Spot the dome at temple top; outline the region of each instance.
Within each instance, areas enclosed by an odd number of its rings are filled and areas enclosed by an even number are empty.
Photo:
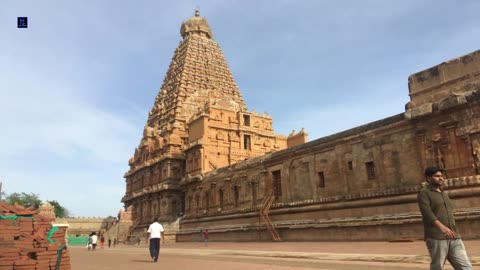
[[[47,201],[46,202],[42,204],[39,208],[39,215],[42,216],[49,218],[55,219],[55,211],[54,213],[55,207]]]
[[[180,32],[183,38],[184,38],[192,34],[195,34],[209,38],[213,38],[213,34],[210,29],[210,27],[207,21],[204,17],[200,17],[198,8],[196,8],[195,12],[195,16],[190,18],[184,22],[182,23],[181,27]]]
[[[54,206],[52,205],[47,201],[41,205],[40,208],[41,209],[49,209],[47,210],[51,209],[54,209]]]

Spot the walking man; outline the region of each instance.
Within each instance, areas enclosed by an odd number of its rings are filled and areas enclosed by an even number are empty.
[[[453,205],[447,194],[443,191],[442,187],[444,183],[443,174],[441,170],[436,167],[428,167],[425,171],[426,180],[428,184],[418,194],[418,202],[424,225],[424,236],[427,248],[431,257],[430,270],[443,270],[447,259],[455,270],[471,270],[472,267],[467,255],[463,242],[455,224],[453,213]]]
[[[92,251],[95,251],[96,249],[98,238],[98,237],[95,232],[92,232],[91,235]]]
[[[164,232],[163,234],[164,229],[162,225],[158,222],[158,218],[155,218],[154,221],[149,227],[147,231],[148,234],[150,255],[151,257],[153,262],[157,262],[158,260],[160,249],[160,239],[163,239],[164,239]],[[164,244],[164,240],[163,240],[163,244]]]

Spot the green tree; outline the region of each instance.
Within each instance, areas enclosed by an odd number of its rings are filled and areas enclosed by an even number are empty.
[[[6,196],[5,197],[5,201],[9,204],[13,205],[15,202],[25,207],[28,207],[33,206],[38,209],[42,202],[39,198],[38,194],[31,193],[29,194],[24,192],[20,193],[15,192]]]
[[[69,210],[59,204],[56,200],[51,200],[53,201],[48,201],[54,208],[55,216],[59,218],[62,218],[70,216],[70,214]]]
[[[3,197],[6,202],[11,205],[17,203],[27,208],[27,207],[34,206],[37,210],[42,203],[43,202],[39,199],[39,195],[32,193],[29,194],[24,192],[20,193],[14,192],[16,193],[7,194]],[[61,218],[70,216],[69,210],[64,207],[56,200],[48,201],[54,208],[55,216]]]

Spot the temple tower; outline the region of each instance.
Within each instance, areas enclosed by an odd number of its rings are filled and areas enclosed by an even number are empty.
[[[126,183],[126,192],[122,200],[127,211],[131,212],[134,225],[146,225],[155,217],[159,217],[162,222],[171,221],[184,211],[184,195],[179,183],[182,178],[197,175],[250,158],[287,147],[287,137],[273,134],[272,119],[268,115],[249,112],[236,84],[219,45],[214,39],[207,20],[200,16],[197,8],[194,16],[181,24],[180,33],[183,39],[176,49],[161,87],[147,120],[141,141],[129,163],[130,169],[125,173]]]

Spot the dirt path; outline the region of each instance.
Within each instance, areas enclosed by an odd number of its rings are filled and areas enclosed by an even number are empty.
[[[428,269],[428,257],[423,241],[403,243],[369,242],[358,242],[348,243],[344,242],[270,243],[210,243],[208,248],[201,243],[179,243],[162,245],[159,263],[152,263],[149,257],[148,249],[145,245],[135,246],[122,246],[110,249],[98,250],[94,252],[88,251],[83,247],[70,247],[72,266],[73,270],[97,269],[102,270],[159,269],[190,269],[203,270],[226,269],[253,269],[308,269],[341,270],[353,269],[364,270],[379,270],[392,269],[403,270]],[[480,241],[465,241],[469,255],[476,264],[473,270],[480,270]],[[449,265],[446,269],[452,269]]]

